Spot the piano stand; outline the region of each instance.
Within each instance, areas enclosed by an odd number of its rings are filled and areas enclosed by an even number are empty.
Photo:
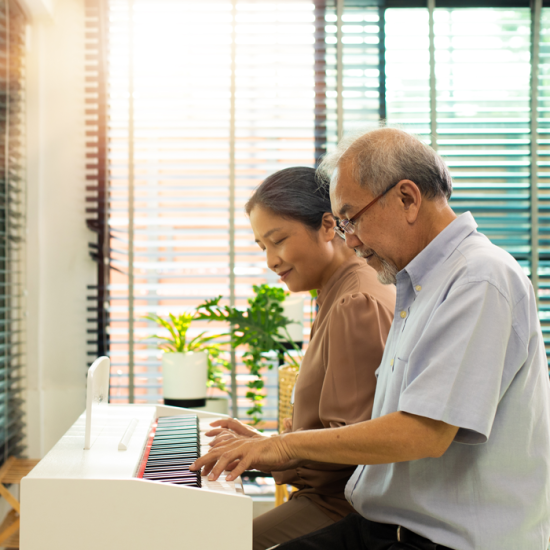
[[[35,466],[40,460],[21,459],[11,456],[0,469],[0,495],[11,505],[12,509],[7,515],[4,521],[0,526],[0,546],[8,548],[19,548],[19,523],[20,503],[9,491],[5,485],[19,484],[22,477],[26,476]]]

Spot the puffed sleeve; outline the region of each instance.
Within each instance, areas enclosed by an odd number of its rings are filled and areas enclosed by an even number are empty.
[[[343,296],[333,307],[330,313],[328,336],[325,343],[325,368],[326,372],[321,392],[319,408],[320,418],[325,426],[336,427],[352,424],[370,419],[372,411],[376,381],[375,372],[381,361],[387,336],[392,322],[392,313],[371,296],[359,293]]]

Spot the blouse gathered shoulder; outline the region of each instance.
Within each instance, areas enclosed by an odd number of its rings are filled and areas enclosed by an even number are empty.
[[[395,286],[383,285],[378,281],[376,272],[363,259],[352,257],[340,267],[320,292],[317,301],[319,308],[311,333],[309,346],[302,362],[296,386],[292,427],[293,431],[340,427],[368,420],[371,416],[376,382],[375,372],[380,363],[393,317],[395,302]],[[354,510],[344,498],[345,484],[355,470],[355,466],[321,463],[314,463],[300,468],[273,473],[277,483],[288,483],[299,489],[291,497],[307,496],[336,522]]]

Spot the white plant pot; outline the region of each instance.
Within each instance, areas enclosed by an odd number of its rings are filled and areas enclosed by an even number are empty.
[[[203,351],[201,352],[192,352],[184,353],[180,352],[170,353],[164,352],[162,356],[163,390],[163,395],[165,400],[192,400],[205,399],[207,388],[207,353]]]
[[[304,338],[303,334],[304,316],[304,307],[305,299],[303,295],[291,295],[286,297],[282,304],[283,310],[283,315],[295,322],[287,325],[287,331],[294,342],[303,342]],[[287,339],[286,333],[281,329],[279,329],[279,335]]]

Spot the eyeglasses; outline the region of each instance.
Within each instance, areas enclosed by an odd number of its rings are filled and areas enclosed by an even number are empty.
[[[384,192],[374,199],[350,219],[336,219],[336,230],[341,237],[345,238],[345,233],[354,234],[355,230],[355,225],[358,220],[365,212],[385,195],[399,183],[398,181],[387,188]]]

